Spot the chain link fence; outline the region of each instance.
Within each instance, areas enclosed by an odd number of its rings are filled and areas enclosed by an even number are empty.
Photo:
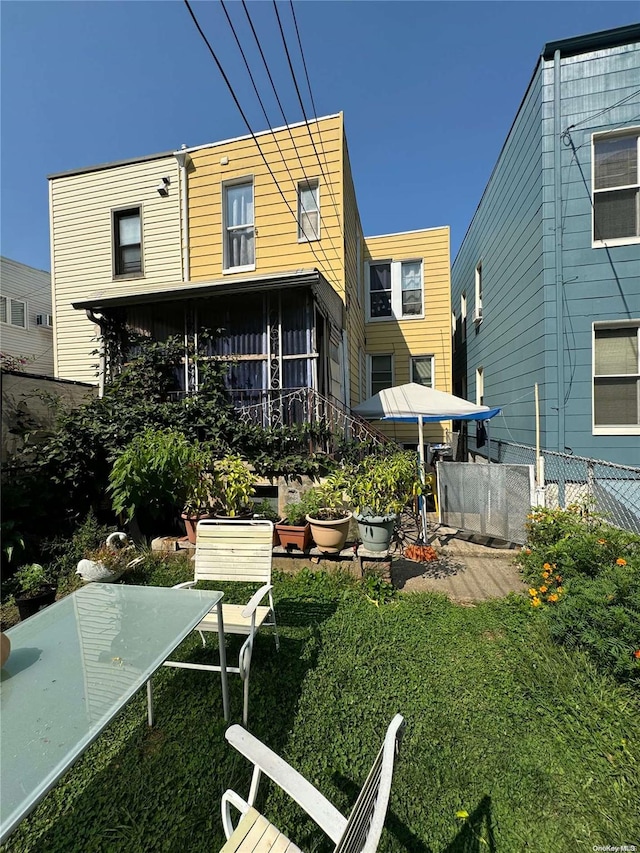
[[[548,508],[565,508],[573,504],[583,505],[587,504],[596,512],[602,515],[613,525],[640,534],[640,467],[624,466],[600,460],[543,450],[541,456],[537,486],[537,503]],[[535,447],[493,439],[481,448],[476,448],[474,438],[470,436],[468,442],[468,451],[473,460],[504,463],[536,465]]]

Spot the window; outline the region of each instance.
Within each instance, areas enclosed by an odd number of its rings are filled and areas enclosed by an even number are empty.
[[[464,341],[466,340],[467,312],[467,303],[466,292],[461,293],[461,340]]]
[[[0,296],[0,322],[23,328],[27,328],[27,305],[26,301]]]
[[[411,358],[411,380],[412,382],[432,388],[434,387],[434,356],[429,355],[425,356],[418,356]]]
[[[298,240],[303,241],[319,240],[320,238],[319,186],[317,181],[308,181],[298,184]]]
[[[228,270],[255,267],[254,191],[252,181],[242,183],[228,184],[224,186],[224,223],[225,233],[224,256],[224,268]]]
[[[369,296],[368,313],[368,320],[389,318],[402,319],[423,316],[423,282],[422,261],[418,260],[395,261],[375,262],[368,265]]]
[[[484,372],[483,367],[476,368],[476,405],[484,405]]]
[[[113,218],[114,252],[114,276],[134,276],[142,274],[141,213],[140,207],[136,207],[125,210],[114,211]]]
[[[369,355],[370,365],[370,394],[372,395],[393,385],[393,356],[390,354],[382,355]]]
[[[637,242],[640,237],[640,134],[636,129],[634,132],[600,137],[593,140],[593,242],[618,241],[622,243]]]
[[[594,431],[605,433],[634,433],[640,431],[640,321],[631,325],[612,327],[594,327],[593,419]]]
[[[478,324],[483,321],[483,303],[482,299],[483,295],[482,270],[482,264],[481,262],[476,266],[475,273],[475,301],[474,322]]]

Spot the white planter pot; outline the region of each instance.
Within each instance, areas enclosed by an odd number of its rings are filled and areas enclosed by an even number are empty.
[[[116,581],[121,576],[123,572],[111,572],[103,563],[88,559],[83,559],[78,562],[76,574],[80,574],[85,582],[97,582],[108,583]]]

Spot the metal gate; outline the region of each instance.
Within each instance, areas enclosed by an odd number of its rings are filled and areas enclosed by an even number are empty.
[[[527,516],[535,502],[534,465],[488,464],[452,462],[438,462],[436,466],[440,515],[440,522],[447,526],[519,544],[526,542],[526,526]]]

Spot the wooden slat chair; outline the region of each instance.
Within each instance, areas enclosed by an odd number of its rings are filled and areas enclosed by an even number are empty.
[[[221,804],[223,825],[227,841],[220,853],[301,853],[298,847],[285,836],[254,807],[261,775],[265,773],[301,806],[335,844],[334,853],[376,853],[388,806],[394,765],[405,723],[401,715],[397,714],[390,723],[383,743],[349,818],[345,818],[322,794],[293,768],[261,742],[239,725],[231,726],[226,733],[227,741],[254,764],[253,774],[248,799],[244,800],[232,790],[227,790],[223,795]],[[231,820],[231,805],[240,812],[241,818],[235,830]]]
[[[272,592],[271,578],[273,537],[273,523],[267,520],[229,520],[208,519],[199,521],[197,528],[194,580],[175,586],[181,588],[193,587],[198,581],[221,582],[257,582],[263,584],[246,605],[222,604],[222,620],[225,634],[247,635],[247,639],[240,649],[238,667],[226,666],[227,672],[239,674],[244,685],[243,724],[247,726],[250,669],[254,637],[261,626],[271,626],[274,630],[276,647],[279,651],[279,643]],[[214,607],[196,627],[205,646],[205,632],[218,632],[217,615]],[[220,672],[220,666],[167,661],[166,665]],[[268,598],[268,606],[259,604],[264,598]]]

